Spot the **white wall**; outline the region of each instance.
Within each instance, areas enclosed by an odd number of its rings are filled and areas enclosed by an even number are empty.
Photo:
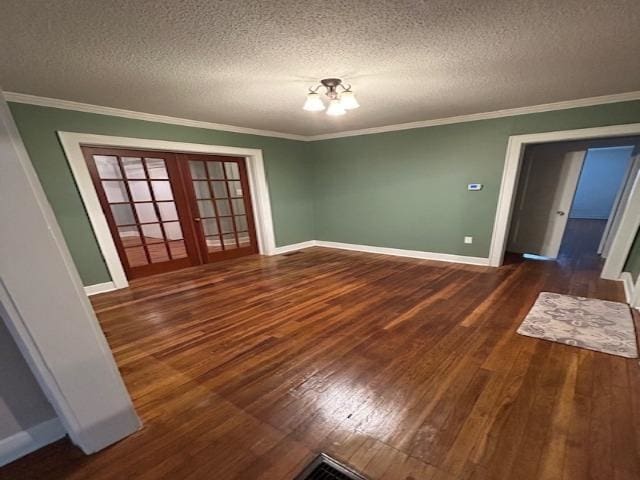
[[[0,310],[0,466],[32,451],[33,442],[28,438],[34,430],[42,429],[42,425],[55,425],[55,430],[49,440],[61,437],[63,433],[54,410],[48,401],[6,327],[3,318],[4,314]]]
[[[4,320],[0,319],[0,441],[23,430],[27,429],[52,418],[56,418],[56,414],[43,393],[9,333],[5,325]]]
[[[94,452],[136,431],[140,424],[103,333],[92,309],[50,206],[47,201],[6,103],[0,90],[0,224],[11,228],[0,228],[0,299],[8,329],[38,382],[71,439],[87,453]]]
[[[634,146],[624,146],[622,147],[600,148],[589,149],[584,164],[570,214],[570,218],[597,219],[607,219],[610,214],[617,194],[621,186],[628,168]]]

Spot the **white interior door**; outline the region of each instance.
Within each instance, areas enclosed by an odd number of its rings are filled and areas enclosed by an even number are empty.
[[[629,166],[629,169],[627,173],[622,187],[619,192],[613,207],[612,212],[608,219],[606,227],[597,252],[604,258],[608,256],[612,243],[621,221],[622,215],[628,204],[629,197],[633,187],[634,182],[640,170],[640,148],[637,146]]]
[[[507,249],[513,252],[534,254],[551,258],[557,258],[561,244],[569,214],[586,154],[586,150],[570,151],[565,147],[557,145],[536,145],[526,148],[512,219],[511,233]]]

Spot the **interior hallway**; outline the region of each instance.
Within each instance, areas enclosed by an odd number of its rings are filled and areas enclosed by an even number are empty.
[[[568,267],[572,264],[579,268],[596,271],[601,270],[604,264],[604,260],[597,252],[607,221],[598,219],[569,219],[567,225],[557,261]]]
[[[590,229],[573,221],[559,262],[510,260],[507,266],[495,269],[317,248],[275,257],[254,256],[207,265],[135,281],[131,288],[91,298],[145,428],[97,455],[85,456],[65,440],[44,448],[0,470],[1,478],[94,479],[118,478],[243,479],[290,479],[319,452],[325,451],[374,479],[625,479],[640,479],[640,369],[636,361],[517,335],[515,331],[541,290],[624,301],[621,284],[599,279],[599,261],[591,256]]]

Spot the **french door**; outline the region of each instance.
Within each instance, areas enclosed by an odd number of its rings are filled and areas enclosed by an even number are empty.
[[[195,214],[196,232],[202,254],[207,262],[257,253],[257,242],[251,204],[247,172],[244,158],[226,157],[219,156],[183,154],[180,159],[184,177],[188,179],[187,184],[188,196],[191,201],[191,209]]]
[[[133,279],[233,257],[257,253],[257,245],[244,158],[180,154],[169,152],[146,151],[112,148],[82,147],[90,174],[127,277]]]

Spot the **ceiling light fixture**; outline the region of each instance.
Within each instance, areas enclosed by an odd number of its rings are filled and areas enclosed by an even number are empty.
[[[323,111],[325,107],[322,97],[318,91],[323,87],[326,89],[325,94],[329,100],[329,104],[326,113],[331,116],[337,116],[344,115],[347,110],[358,108],[359,104],[355,97],[350,85],[345,86],[341,79],[333,78],[329,78],[320,80],[320,84],[314,88],[310,88],[303,109],[309,111]],[[339,87],[342,91],[337,91]]]

